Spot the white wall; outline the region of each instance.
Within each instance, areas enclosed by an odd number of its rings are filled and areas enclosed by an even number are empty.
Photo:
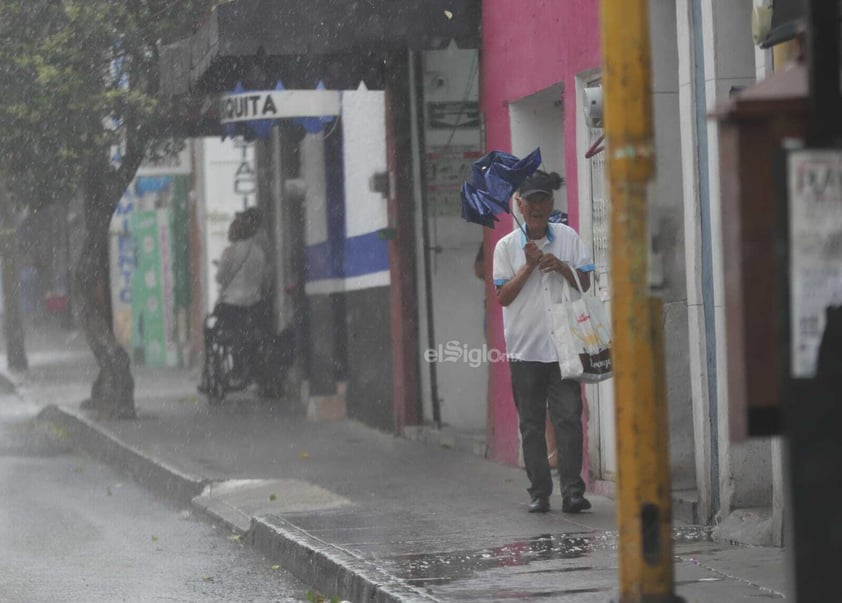
[[[419,330],[423,415],[427,421],[433,417],[430,368],[424,358],[425,349],[437,349],[451,341],[479,352],[485,343],[484,323],[484,283],[474,276],[474,260],[483,237],[483,226],[466,222],[461,218],[459,189],[464,180],[470,177],[470,166],[482,148],[480,127],[476,122],[470,127],[433,127],[430,110],[430,103],[477,103],[479,59],[477,50],[461,50],[452,46],[445,50],[423,52],[422,59],[423,106],[417,108],[423,124],[425,178],[428,213],[429,252],[434,340],[429,342],[425,287],[419,285]],[[439,361],[435,364],[442,423],[462,430],[482,433],[486,427],[488,365],[461,358],[454,362]],[[416,221],[418,283],[424,285],[424,260],[428,255],[422,234],[423,220],[418,202]],[[448,122],[457,125],[467,119],[467,114],[453,115]]]
[[[199,205],[204,207],[204,225],[205,239],[204,243],[207,275],[207,310],[211,311],[217,300],[219,291],[215,280],[216,266],[214,262],[219,260],[225,247],[228,245],[227,232],[235,213],[257,204],[257,183],[254,145],[235,141],[231,139],[205,138],[201,140],[201,168],[202,180],[199,194],[203,196],[199,201]]]
[[[694,94],[694,73],[695,50],[693,41],[692,0],[678,0],[676,4],[678,53],[679,61],[679,104],[681,131],[682,183],[683,187],[686,291],[688,311],[690,382],[693,405],[693,420],[695,440],[695,457],[700,513],[704,519],[710,515],[712,500],[711,470],[712,438],[718,435],[711,432],[711,419],[709,411],[707,348],[702,289],[702,250],[700,185],[698,165],[700,161],[697,142],[696,113],[696,100]]]
[[[686,282],[685,278],[681,154],[681,142],[675,2],[660,0],[650,4],[650,30],[658,34],[652,36],[654,126],[656,157],[656,173],[650,193],[652,201],[650,211],[658,232],[659,256],[654,262],[663,276],[664,325],[667,395],[669,414],[671,475],[673,489],[680,490],[696,489],[695,450],[691,391],[689,381]]]
[[[540,145],[543,162],[541,168],[548,172],[556,172],[565,177],[563,114],[563,85],[557,84],[537,93],[511,103],[509,107],[511,130],[512,153],[521,158],[532,151]],[[555,195],[555,208],[567,212],[566,182]]]
[[[341,128],[343,145],[344,225],[346,240],[370,235],[388,226],[387,200],[381,193],[370,191],[370,179],[373,174],[386,171],[385,99],[383,91],[369,91],[362,84],[358,90],[342,92],[342,113],[339,122],[327,124],[323,132],[306,135],[300,145],[301,177],[306,185],[305,219],[306,245],[311,246],[326,242],[328,237],[326,185],[325,138],[334,135],[335,128]],[[344,275],[310,281],[306,285],[307,294],[324,294],[387,286],[390,282],[389,270],[375,269],[363,274],[348,276]],[[346,261],[356,261],[358,266],[359,259],[346,257]]]
[[[344,162],[346,205],[346,233],[348,237],[358,236],[385,228],[388,224],[385,196],[377,192],[370,191],[369,178],[375,173],[386,171],[386,159],[385,100],[383,91],[369,91],[362,87],[355,91],[345,91],[342,96],[342,111],[344,142]]]
[[[358,90],[342,92],[342,119],[344,150],[343,156],[345,180],[345,220],[346,236],[350,238],[362,236],[378,231],[388,226],[387,200],[381,193],[370,191],[370,177],[376,173],[386,172],[386,152],[385,100],[384,91],[369,91],[362,84]],[[390,270],[372,271],[365,274],[347,278],[345,284],[345,291],[390,285]]]
[[[730,92],[732,87],[753,85],[756,77],[755,52],[751,36],[751,3],[700,0],[702,57],[695,57],[693,17],[694,0],[678,0],[676,4],[679,59],[679,85],[684,211],[684,230],[686,249],[688,316],[692,392],[694,401],[694,420],[696,435],[696,461],[702,514],[710,510],[712,485],[707,479],[711,470],[711,439],[715,438],[718,445],[720,520],[725,519],[734,508],[770,506],[772,482],[769,440],[753,440],[743,443],[731,443],[729,433],[726,346],[723,270],[722,237],[718,131],[716,121],[707,119],[703,131],[697,131],[697,103],[703,103],[703,111],[708,115]],[[716,392],[709,391],[707,353],[711,345],[706,332],[702,262],[706,252],[713,256],[713,309],[715,321],[715,350]],[[702,211],[701,194],[703,184],[709,189],[710,248],[706,249],[701,230]],[[704,136],[707,147],[707,180],[699,181],[699,136]],[[703,90],[696,90],[696,60],[704,62]],[[711,433],[710,396],[717,398],[716,433]]]
[[[719,393],[720,491],[723,512],[733,508],[771,505],[771,462],[769,441],[757,439],[735,444],[730,443],[727,395],[727,370],[724,295],[722,243],[721,206],[718,160],[710,162],[711,222],[713,234],[713,255],[715,271],[714,299],[716,311],[717,337],[717,368]],[[716,0],[703,0],[702,5],[703,30],[705,34],[705,95],[708,111],[712,110],[720,100],[727,98],[732,86],[749,86],[755,82],[754,48],[751,37],[751,5],[747,3],[723,3]],[[719,157],[718,136],[714,123],[710,123],[708,129],[708,144],[711,159]]]
[[[306,134],[299,144],[300,176],[304,181],[306,188],[306,199],[304,204],[305,216],[305,242],[307,246],[317,245],[328,240],[326,185],[325,178],[325,155],[324,142],[322,133],[315,134]]]

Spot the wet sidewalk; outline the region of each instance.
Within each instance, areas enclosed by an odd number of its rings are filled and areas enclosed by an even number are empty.
[[[532,600],[606,603],[617,590],[617,562],[613,501],[592,495],[593,511],[577,515],[562,515],[560,496],[554,494],[552,511],[545,515],[527,514],[526,474],[520,469],[503,466],[462,451],[435,446],[379,432],[354,421],[308,423],[295,402],[261,400],[240,395],[213,409],[195,391],[195,371],[135,368],[137,420],[98,422],[79,409],[97,370],[81,339],[68,332],[60,351],[43,346],[30,354],[31,369],[24,375],[7,375],[25,398],[42,407],[41,420],[53,423],[52,432],[118,468],[184,507],[189,507],[225,524],[241,541],[259,547],[270,559],[325,594],[353,601],[485,601]],[[785,591],[784,553],[781,549],[741,547],[710,541],[706,530],[688,526],[675,527],[676,591],[689,602],[739,602],[782,598]]]

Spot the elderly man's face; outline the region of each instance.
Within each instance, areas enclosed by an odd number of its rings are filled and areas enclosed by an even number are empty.
[[[517,197],[518,206],[522,215],[523,215],[530,235],[535,236],[542,236],[546,230],[550,215],[553,208],[553,196],[543,193],[535,193],[526,198],[522,198],[519,194]]]

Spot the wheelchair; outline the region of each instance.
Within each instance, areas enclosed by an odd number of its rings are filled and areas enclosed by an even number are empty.
[[[261,398],[279,398],[283,396],[286,376],[294,361],[294,333],[290,327],[275,336],[253,324],[243,326],[238,332],[213,313],[205,317],[204,330],[205,347],[202,374],[198,390],[206,396],[211,407],[221,404],[229,393],[244,390],[252,383],[256,382]],[[244,340],[253,347],[249,363],[234,356]],[[235,371],[238,361],[246,365],[247,375],[237,375]]]

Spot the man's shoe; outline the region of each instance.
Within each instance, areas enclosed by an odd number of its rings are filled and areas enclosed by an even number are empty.
[[[591,508],[591,503],[581,495],[574,495],[572,496],[564,497],[562,504],[562,513],[578,513]]]
[[[550,508],[549,499],[546,497],[539,496],[532,499],[528,509],[530,513],[544,513],[548,512]]]

